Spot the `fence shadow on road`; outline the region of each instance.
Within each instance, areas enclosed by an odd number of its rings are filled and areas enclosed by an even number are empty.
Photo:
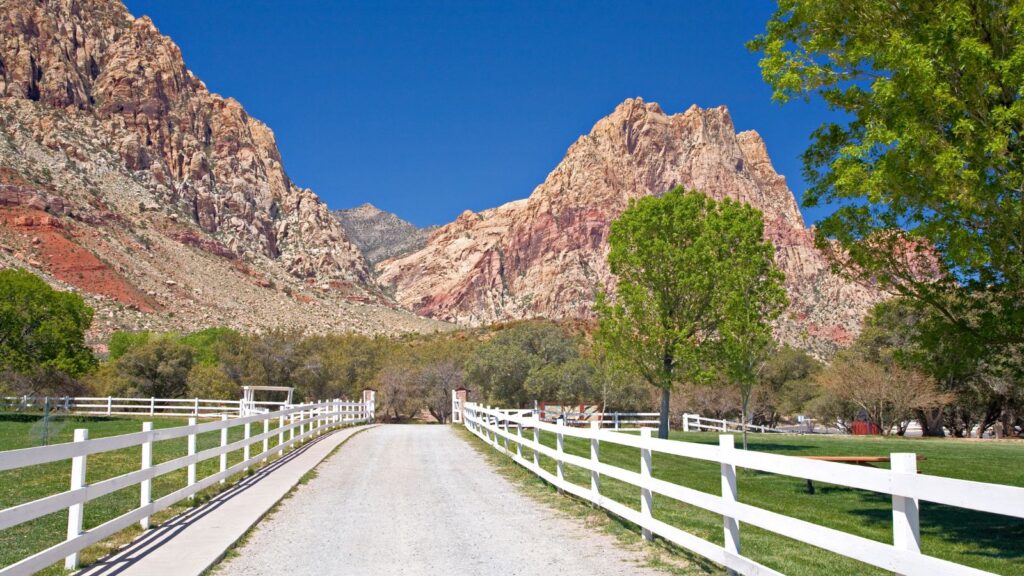
[[[326,439],[330,435],[324,435],[314,439],[254,472],[254,473],[213,496],[210,500],[169,519],[158,526],[146,531],[126,546],[99,560],[76,573],[79,576],[114,576],[126,570],[155,550],[168,543],[193,524],[244,492],[318,443]]]

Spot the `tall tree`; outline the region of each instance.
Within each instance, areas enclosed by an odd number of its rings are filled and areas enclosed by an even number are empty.
[[[829,202],[841,208],[818,224],[819,246],[838,246],[837,260],[847,263],[850,274],[880,283],[938,312],[949,330],[959,331],[977,342],[970,349],[984,354],[1024,343],[1024,102],[1021,98],[1024,75],[1024,2],[1005,0],[950,0],[939,2],[891,2],[875,0],[781,0],[764,33],[750,42],[751,49],[762,52],[761,69],[777,100],[822,98],[843,120],[822,124],[812,135],[812,144],[803,156],[804,173],[811,186],[804,196],[805,207]]]
[[[723,320],[719,329],[721,342],[721,362],[724,372],[740,391],[743,448],[747,449],[748,424],[750,417],[750,400],[755,388],[762,379],[768,361],[775,348],[770,322],[779,316],[789,301],[782,285],[784,274],[776,268],[773,258],[774,251],[770,243],[763,241],[763,225],[756,226],[757,236],[750,234],[740,238],[738,244],[730,255],[731,267],[724,271],[718,290],[723,292]],[[761,224],[760,213],[757,213],[757,224]]]
[[[610,226],[608,263],[617,280],[614,300],[600,294],[596,308],[600,321],[596,339],[610,355],[639,373],[649,384],[661,390],[659,437],[668,437],[670,396],[673,386],[684,381],[702,381],[719,370],[723,330],[730,339],[746,321],[734,316],[746,310],[741,300],[764,292],[775,293],[767,287],[778,280],[777,272],[771,272],[771,248],[763,239],[763,223],[759,210],[728,199],[718,203],[699,192],[690,192],[678,187],[660,197],[648,197],[636,201]]]
[[[78,294],[53,290],[46,282],[29,272],[19,269],[0,270],[0,370],[26,374],[40,370],[56,370],[72,376],[81,376],[96,367],[96,361],[91,351],[85,344],[85,333],[91,324],[93,312]]]

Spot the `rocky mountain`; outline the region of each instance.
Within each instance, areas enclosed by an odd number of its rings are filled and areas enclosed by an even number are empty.
[[[314,330],[401,331],[439,326],[401,311],[372,284],[368,264],[323,201],[287,178],[272,130],[247,114],[237,101],[214,94],[186,67],[179,48],[146,17],[136,18],[117,0],[0,0],[0,266],[22,266],[36,271],[54,283],[83,292],[99,310],[98,332],[120,327],[185,328],[214,324],[251,328],[272,325],[304,326]]]
[[[372,266],[382,261],[422,249],[425,245],[430,234],[436,227],[420,228],[394,214],[381,210],[369,203],[365,203],[355,208],[334,211],[334,213],[348,237],[361,251],[367,262]]]
[[[575,318],[590,316],[597,290],[614,282],[606,264],[608,226],[627,206],[630,199],[662,193],[678,185],[700,190],[718,199],[727,197],[749,203],[765,213],[765,237],[775,243],[777,263],[784,272],[792,306],[775,327],[780,339],[823,356],[854,339],[867,309],[884,297],[878,291],[846,281],[832,273],[825,258],[814,246],[812,229],[807,228],[784,178],[774,171],[762,138],[754,131],[737,133],[725,107],[702,109],[694,106],[679,114],[667,115],[657,104],[628,99],[571,146],[563,160],[528,198],[478,213],[468,211],[433,233],[424,249],[378,264],[378,282],[403,305],[422,315],[467,325],[536,317]]]

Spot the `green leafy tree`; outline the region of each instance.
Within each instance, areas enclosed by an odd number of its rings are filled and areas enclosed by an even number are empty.
[[[579,354],[579,341],[569,336],[557,325],[544,322],[521,322],[499,331],[486,342],[477,347],[468,360],[465,368],[467,381],[479,387],[483,399],[487,402],[512,406],[523,406],[531,404],[533,400],[546,400],[532,396],[524,385],[532,372],[544,366],[563,363]]]
[[[524,383],[525,389],[534,397],[554,401],[562,405],[573,405],[593,402],[602,397],[602,390],[597,387],[601,382],[595,366],[585,357],[576,357],[561,363],[554,363],[541,366],[531,372]]]
[[[73,377],[81,376],[96,367],[96,361],[91,351],[85,344],[85,333],[91,324],[93,312],[78,294],[53,290],[45,281],[26,271],[19,269],[0,270],[0,370],[26,374],[39,370],[56,370]]]
[[[776,267],[773,259],[774,251],[771,244],[763,240],[763,228],[760,212],[755,211],[756,225],[746,224],[746,234],[738,236],[735,244],[728,257],[732,265],[724,271],[725,276],[719,279],[718,291],[722,292],[723,319],[719,328],[720,340],[720,360],[724,372],[737,387],[740,393],[743,449],[747,449],[747,438],[751,399],[756,386],[761,382],[763,371],[775,348],[770,322],[777,318],[789,302],[783,285],[784,275]]]
[[[878,282],[935,311],[947,330],[960,332],[975,342],[963,348],[985,356],[1024,343],[1024,151],[1021,128],[1024,123],[1024,35],[1024,4],[1014,0],[953,0],[938,2],[889,2],[877,0],[781,0],[764,33],[750,43],[751,49],[762,52],[761,69],[777,100],[820,98],[832,109],[842,113],[841,120],[823,124],[812,135],[812,143],[803,156],[804,173],[811,186],[804,196],[804,206],[835,204],[840,208],[818,224],[819,246],[830,248],[838,241],[837,259],[852,275]]]
[[[191,367],[187,377],[187,397],[207,399],[238,400],[242,394],[240,389],[224,372],[221,366],[198,362]]]
[[[151,340],[145,344],[130,350],[117,360],[118,373],[130,381],[136,395],[143,397],[176,398],[184,397],[188,389],[188,377],[194,362],[194,354],[191,348],[179,342],[171,336],[166,335]]]
[[[145,344],[155,335],[149,331],[139,331],[135,332],[123,331],[114,331],[108,339],[108,360],[117,360],[129,351]]]
[[[215,365],[219,362],[218,351],[218,343],[226,339],[238,336],[238,332],[230,328],[222,327],[212,327],[179,337],[179,342],[193,349],[196,364]]]
[[[689,192],[679,187],[660,197],[647,197],[634,202],[610,227],[608,264],[618,280],[614,302],[600,294],[596,308],[601,323],[595,337],[609,356],[632,368],[661,392],[659,437],[668,438],[671,389],[679,382],[707,382],[727,358],[739,361],[752,344],[739,344],[738,333],[743,326],[756,327],[762,320],[739,318],[739,314],[748,310],[768,313],[775,305],[742,304],[742,298],[775,298],[778,276],[771,266],[771,246],[764,242],[762,215],[752,207],[727,199],[719,203],[698,192]],[[722,343],[731,347],[723,352]]]
[[[812,378],[822,367],[821,363],[803,351],[784,344],[770,354],[761,371],[761,385],[756,403],[757,409],[762,412],[761,423],[767,425],[774,426],[778,424],[781,415],[799,414],[816,395],[816,387]]]

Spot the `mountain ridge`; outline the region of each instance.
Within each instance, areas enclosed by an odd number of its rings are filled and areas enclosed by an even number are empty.
[[[96,335],[115,329],[189,329],[217,323],[248,330],[293,325],[317,332],[347,329],[369,332],[399,332],[442,327],[401,310],[373,284],[370,267],[323,202],[311,190],[295,185],[287,175],[272,130],[247,114],[237,100],[214,94],[186,67],[179,48],[145,16],[134,18],[120,2],[109,0],[4,0],[0,33],[0,266],[26,267],[61,287],[81,291],[97,310]]]
[[[703,109],[694,105],[679,114],[667,115],[658,104],[637,98],[625,100],[571,145],[563,159],[529,197],[476,213],[467,211],[432,234],[425,249],[377,264],[378,282],[405,307],[423,315],[467,325],[541,317],[574,319],[592,317],[592,305],[598,290],[614,288],[614,279],[607,267],[607,236],[610,222],[628,206],[629,200],[665,192],[678,185],[700,190],[717,199],[728,197],[754,205],[764,213],[765,237],[775,245],[777,263],[784,272],[792,306],[774,327],[781,340],[824,357],[853,341],[868,308],[885,297],[880,291],[844,280],[832,272],[825,256],[814,247],[813,229],[806,227],[795,199],[782,176],[774,171],[764,141],[754,130],[737,133],[726,107]]]

